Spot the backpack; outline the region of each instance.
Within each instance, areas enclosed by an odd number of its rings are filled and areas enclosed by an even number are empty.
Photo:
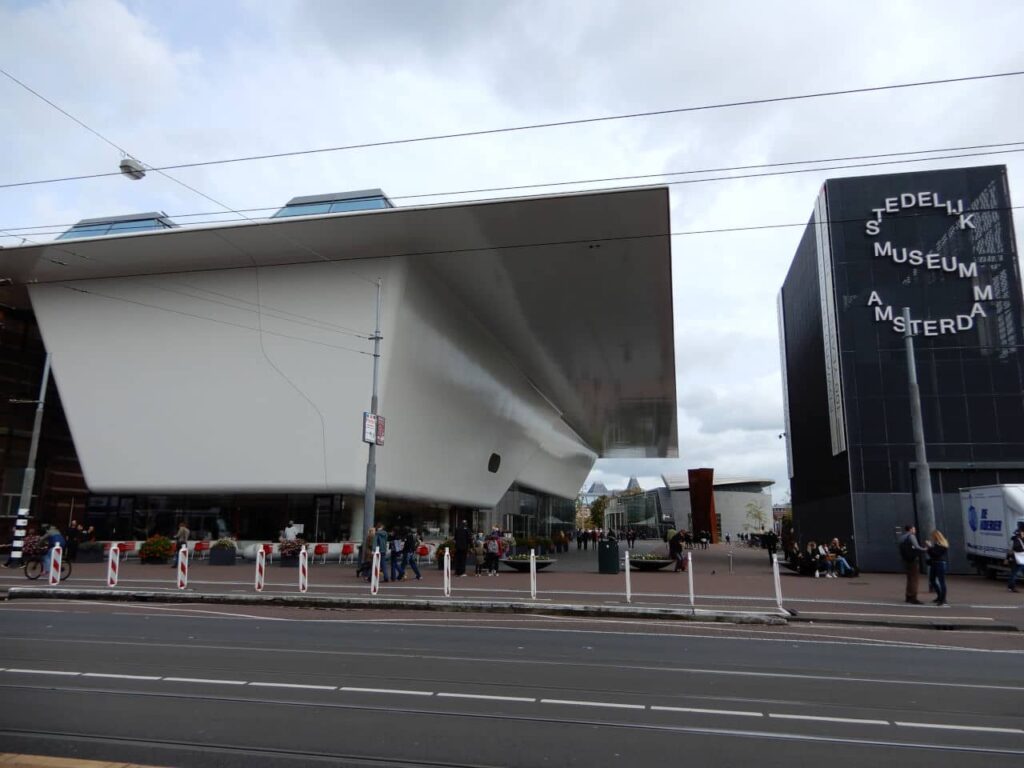
[[[485,547],[485,551],[494,554],[499,553],[499,544],[497,540],[493,538],[486,540]]]
[[[904,562],[910,563],[917,559],[918,554],[910,539],[910,536],[905,536],[900,543],[899,547],[900,555]]]

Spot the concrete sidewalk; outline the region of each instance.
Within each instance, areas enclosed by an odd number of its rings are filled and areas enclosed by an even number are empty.
[[[667,610],[692,617],[688,575],[667,570],[650,573],[631,573],[632,603],[626,607],[624,575],[597,574],[596,553],[572,551],[556,555],[557,563],[539,572],[537,600],[530,600],[529,575],[512,572],[503,566],[499,577],[474,576],[472,563],[465,578],[453,578],[452,598],[444,598],[441,572],[433,565],[421,565],[423,580],[382,583],[378,598],[371,598],[368,585],[354,576],[354,567],[335,563],[311,565],[307,599],[325,598],[324,604],[380,602],[400,601],[411,607],[443,607],[444,603],[459,602],[507,610],[514,606],[643,609]],[[800,577],[783,568],[780,579],[783,603],[790,621],[871,624],[928,628],[1024,631],[1024,595],[1007,592],[1004,584],[978,577],[958,576],[948,578],[948,599],[953,605],[942,609],[926,602],[932,598],[924,591],[918,596],[926,605],[909,605],[904,602],[902,574],[866,574],[856,578],[833,579]],[[694,607],[703,615],[778,615],[771,569],[765,551],[721,544],[693,552]],[[203,560],[191,562],[188,592],[176,590],[176,571],[168,566],[142,565],[133,560],[122,563],[117,590],[144,594],[205,595],[223,600],[255,595],[253,561],[241,561],[230,567],[211,566]],[[73,589],[105,589],[106,564],[75,564],[71,579],[50,591],[71,595]],[[268,563],[264,597],[268,599],[291,595],[299,598],[297,569],[284,567]],[[0,571],[0,590],[16,587],[45,587],[44,582],[29,582],[19,570]],[[641,543],[638,549],[647,551],[662,545]]]

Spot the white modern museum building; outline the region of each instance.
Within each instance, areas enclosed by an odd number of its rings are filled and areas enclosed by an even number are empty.
[[[200,531],[254,538],[274,536],[289,518],[304,524],[308,537],[335,541],[363,530],[367,449],[361,423],[370,402],[377,281],[381,281],[380,411],[387,425],[377,454],[377,515],[386,523],[443,529],[462,517],[544,535],[573,525],[572,501],[598,456],[669,457],[677,455],[676,400],[668,190],[656,187],[396,208],[379,189],[295,199],[266,219],[181,227],[159,213],[85,220],[49,243],[0,248],[0,296],[4,317],[0,367],[11,393],[32,393],[49,352],[55,384],[47,403],[33,504],[35,516],[54,523],[83,517],[109,537],[165,532],[181,516]],[[4,516],[15,514],[31,411],[3,404]],[[495,508],[511,488],[522,502],[495,521]]]

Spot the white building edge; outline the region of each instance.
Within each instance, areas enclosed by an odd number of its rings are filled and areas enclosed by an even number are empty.
[[[667,457],[676,456],[676,401],[668,191],[658,187],[250,221],[9,247],[0,250],[0,300],[14,305],[29,298],[39,324],[89,490],[100,493],[157,493],[324,492],[361,495],[365,482],[366,446],[361,440],[361,419],[370,396],[375,280],[383,279],[380,409],[387,422],[385,445],[377,452],[378,495],[481,508],[493,508],[514,482],[564,498],[574,497],[598,456]],[[362,505],[352,504],[354,530],[361,530]],[[497,472],[488,471],[492,453],[501,457]]]

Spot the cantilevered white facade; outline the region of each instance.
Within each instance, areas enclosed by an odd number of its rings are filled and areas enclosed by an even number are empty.
[[[674,456],[677,451],[668,199],[666,188],[645,189],[298,217],[58,242],[0,250],[0,277],[14,281],[5,298],[15,302],[26,287],[45,341],[86,481],[95,493],[362,492],[367,448],[361,441],[361,417],[370,400],[375,279],[383,279],[380,410],[387,420],[386,444],[378,451],[378,494],[492,508],[513,482],[572,498],[598,456]],[[491,454],[501,456],[498,472],[488,471]]]

